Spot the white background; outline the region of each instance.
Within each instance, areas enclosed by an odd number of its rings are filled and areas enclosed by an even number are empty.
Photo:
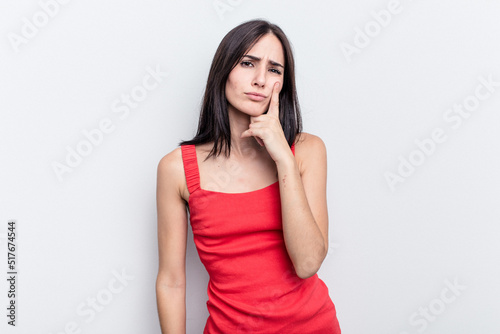
[[[265,18],[282,27],[293,45],[296,61],[298,91],[303,113],[304,131],[320,136],[328,148],[328,195],[330,226],[330,251],[318,274],[328,286],[344,334],[463,333],[499,334],[500,330],[499,246],[500,190],[500,86],[478,88],[484,98],[459,125],[443,118],[455,104],[472,103],[481,77],[500,83],[500,2],[489,0],[402,0],[382,27],[374,17],[397,1],[278,1],[220,0],[218,10],[212,0],[199,1],[72,1],[60,5],[50,18],[37,1],[0,0],[0,165],[1,329],[1,333],[160,333],[154,291],[158,263],[156,227],[156,170],[159,159],[195,134],[202,94],[214,52],[223,36],[233,27],[252,18]],[[206,319],[206,286],[208,278],[195,250],[190,230],[187,263],[187,333],[201,333]],[[7,326],[6,231],[8,219],[17,220],[18,238],[17,327]],[[107,118],[113,127],[81,162],[59,180],[52,164],[65,164],[68,151],[87,139],[81,131],[94,129]],[[138,93],[148,68],[169,73],[125,116],[111,107],[124,94]],[[391,189],[384,174],[397,173],[401,160],[411,158],[420,163]],[[428,139],[438,127],[446,139],[421,154],[415,141]],[[15,33],[20,39],[26,24],[37,19],[39,27],[20,44],[12,43]],[[114,281],[113,271],[124,272],[130,280]],[[342,51],[348,43],[358,51],[350,55]],[[87,303],[96,297],[99,311],[94,311]],[[371,36],[359,37],[359,31],[366,28]],[[459,285],[458,290],[449,290],[447,283]]]

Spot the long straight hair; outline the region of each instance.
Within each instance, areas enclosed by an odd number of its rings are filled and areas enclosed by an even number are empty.
[[[200,113],[197,133],[193,139],[179,142],[179,145],[202,144],[214,141],[214,146],[205,160],[213,155],[218,156],[224,147],[224,155],[229,158],[231,147],[231,135],[228,111],[228,104],[225,93],[227,78],[234,67],[240,62],[243,57],[258,41],[264,35],[271,33],[279,39],[284,51],[285,64],[283,86],[279,96],[279,119],[287,141],[290,147],[296,138],[302,131],[302,123],[295,82],[295,65],[291,46],[284,32],[276,25],[264,20],[257,19],[245,22],[232,29],[223,39],[218,47],[213,59],[209,73]]]

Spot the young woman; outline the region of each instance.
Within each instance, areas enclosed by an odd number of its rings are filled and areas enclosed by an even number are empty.
[[[199,256],[209,274],[207,309],[210,313],[203,333],[333,333],[340,333],[335,307],[324,282],[316,274],[328,252],[328,217],[326,195],[327,158],[325,144],[319,137],[301,131],[301,118],[295,84],[293,55],[288,39],[278,26],[262,20],[253,20],[239,25],[227,34],[218,47],[211,66],[202,105],[197,134],[192,140],[180,142],[180,146],[162,158],[158,165],[157,188],[159,267],[156,288],[160,324],[163,333],[186,333],[185,282],[185,264],[188,215]]]

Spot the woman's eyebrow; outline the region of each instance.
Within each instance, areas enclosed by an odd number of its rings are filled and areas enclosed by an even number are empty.
[[[260,61],[261,59],[261,58],[251,55],[244,55],[244,57],[246,57],[256,61]],[[269,63],[274,66],[278,66],[283,68],[285,67],[281,64],[272,60],[269,60]]]

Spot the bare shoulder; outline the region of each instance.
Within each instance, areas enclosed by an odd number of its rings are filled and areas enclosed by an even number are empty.
[[[299,137],[295,143],[295,154],[301,175],[305,169],[308,163],[317,162],[324,160],[326,160],[326,146],[323,140],[319,136],[305,132],[301,132]]]
[[[157,173],[157,182],[162,184],[168,187],[175,187],[176,190],[181,197],[186,200],[185,195],[186,195],[187,187],[185,180],[184,168],[183,164],[181,147],[179,146],[161,158],[158,164]]]
[[[301,132],[300,136],[298,136],[298,138],[295,143],[295,148],[297,149],[305,152],[310,149],[321,149],[321,147],[326,148],[324,143],[322,139],[318,136],[310,133],[305,132]]]

